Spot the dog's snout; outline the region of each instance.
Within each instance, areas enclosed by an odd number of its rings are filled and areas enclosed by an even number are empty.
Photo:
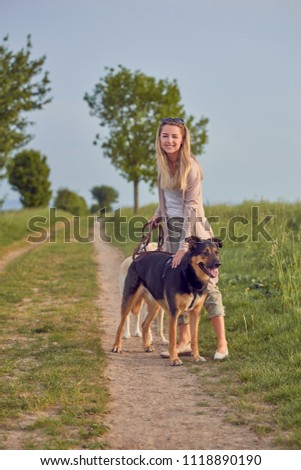
[[[214,268],[218,269],[221,265],[221,262],[218,256],[216,254],[213,258],[212,263]]]

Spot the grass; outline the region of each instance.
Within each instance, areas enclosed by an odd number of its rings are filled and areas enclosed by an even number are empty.
[[[7,246],[14,242],[23,238],[30,233],[28,226],[28,222],[31,217],[39,215],[44,216],[48,216],[48,209],[25,209],[17,211],[0,211],[0,247]]]
[[[224,238],[224,246],[221,252],[222,265],[219,284],[226,309],[226,326],[230,352],[230,359],[219,364],[212,363],[212,367],[193,367],[193,371],[198,374],[202,384],[206,384],[208,391],[227,403],[230,411],[227,419],[237,424],[246,423],[259,435],[271,435],[278,446],[285,449],[301,449],[301,344],[300,340],[301,322],[300,286],[301,282],[301,250],[300,245],[301,203],[291,204],[247,201],[239,206],[211,206],[206,208],[206,217],[212,217],[215,235]],[[125,236],[126,242],[114,241],[127,255],[131,254],[139,239],[139,233],[133,236],[136,221],[136,232],[143,222],[133,218],[131,209],[122,209],[115,226],[119,239]],[[214,354],[216,343],[213,330],[204,313],[200,327],[200,343],[201,353],[210,356]],[[156,205],[144,207],[140,213],[146,220],[154,213]],[[107,234],[112,236],[114,229],[113,224],[106,224]],[[128,224],[119,222],[121,216],[127,216]]]
[[[0,339],[1,346],[0,379],[2,392],[0,398],[0,448],[5,449],[97,449],[106,447],[104,435],[106,429],[103,422],[108,393],[103,373],[105,360],[100,341],[100,320],[96,300],[98,292],[91,244],[63,243],[64,232],[58,231],[56,244],[45,243],[9,264],[5,272],[0,274]]]
[[[5,253],[13,248],[17,248],[26,244],[26,240],[28,236],[38,237],[41,227],[45,230],[58,227],[54,218],[51,220],[48,208],[40,208],[38,209],[24,209],[16,211],[0,211],[0,256],[5,254]],[[70,214],[63,211],[57,211],[55,216],[63,216],[71,218]],[[32,222],[36,218],[38,222]],[[35,235],[32,230],[36,231]]]
[[[1,448],[38,449],[106,448],[104,420],[108,391],[103,374],[105,359],[100,343],[99,314],[96,304],[97,288],[91,243],[63,243],[64,230],[58,230],[55,243],[45,243],[12,262],[0,276],[0,342],[1,346],[0,377],[0,434]],[[229,410],[226,419],[238,425],[247,424],[260,436],[272,436],[278,448],[301,449],[301,356],[300,333],[301,312],[300,301],[301,269],[300,237],[301,215],[300,204],[257,202],[248,201],[238,206],[211,206],[206,208],[207,216],[214,217],[213,227],[216,235],[225,238],[221,252],[222,266],[219,283],[227,313],[226,324],[230,353],[229,360],[217,364],[210,360],[205,366],[190,366],[210,395],[216,396],[226,404]],[[143,207],[137,220],[130,209],[122,209],[118,220],[104,224],[108,235],[118,234],[112,241],[129,256],[140,240],[139,229],[154,212],[155,205]],[[0,213],[0,254],[23,241],[28,233],[28,219],[34,215],[47,217],[48,213],[18,211],[13,213]],[[201,353],[212,357],[216,344],[213,330],[204,313],[199,336]],[[257,230],[264,218],[273,214],[272,220],[261,226],[265,239]],[[200,400],[200,413],[204,413],[207,403]]]

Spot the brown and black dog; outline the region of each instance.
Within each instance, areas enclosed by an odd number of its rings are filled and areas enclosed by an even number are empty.
[[[112,352],[121,352],[122,346],[122,334],[128,314],[145,293],[145,288],[151,294],[144,299],[148,305],[148,314],[142,326],[144,347],[146,352],[153,351],[149,339],[149,329],[152,321],[156,316],[161,306],[168,314],[170,363],[174,366],[183,365],[176,352],[177,319],[180,314],[188,310],[190,315],[191,343],[193,358],[195,362],[200,361],[198,346],[198,328],[201,310],[206,296],[206,290],[209,280],[218,275],[218,269],[221,265],[219,258],[219,248],[223,246],[221,240],[214,238],[207,240],[203,240],[196,237],[191,237],[185,240],[189,243],[189,249],[176,269],[171,267],[172,255],[164,252],[151,252],[141,255],[130,265],[124,286],[121,309],[121,320],[117,332]]]

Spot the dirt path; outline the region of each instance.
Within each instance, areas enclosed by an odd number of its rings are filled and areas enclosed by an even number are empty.
[[[35,247],[33,246],[28,245],[24,245],[24,246],[19,247],[12,250],[6,253],[0,260],[0,273],[4,271],[7,265],[12,261],[18,257],[24,254],[28,251]]]
[[[226,410],[225,406],[214,398],[205,394],[195,375],[184,367],[170,367],[169,361],[160,358],[159,351],[163,349],[155,335],[155,352],[150,354],[143,352],[141,338],[133,337],[123,342],[123,354],[110,353],[120,316],[120,300],[118,286],[118,274],[120,264],[124,258],[122,254],[108,243],[102,242],[98,236],[95,244],[98,269],[98,278],[101,289],[99,304],[103,312],[102,331],[102,343],[107,355],[106,375],[109,380],[112,400],[106,422],[110,430],[107,437],[111,449],[158,449],[162,450],[171,449],[207,449],[266,449],[271,448],[268,441],[260,440],[246,427],[229,424],[224,421]],[[196,404],[201,401],[206,401],[207,407],[201,407]],[[209,362],[199,367],[212,367]]]

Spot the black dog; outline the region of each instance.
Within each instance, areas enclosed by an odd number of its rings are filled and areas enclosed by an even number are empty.
[[[171,365],[182,365],[176,350],[177,319],[180,314],[188,310],[190,314],[190,324],[192,340],[191,344],[194,361],[200,361],[198,346],[198,328],[201,310],[206,296],[206,290],[209,279],[217,276],[221,264],[218,255],[222,242],[218,239],[202,240],[196,237],[191,237],[185,240],[189,243],[189,249],[176,269],[171,267],[172,255],[164,252],[149,252],[140,256],[130,265],[124,286],[121,310],[121,321],[118,328],[112,352],[121,352],[122,334],[127,316],[137,302],[143,297],[148,305],[148,314],[143,324],[143,339],[146,352],[152,351],[149,339],[149,329],[152,321],[157,314],[160,306],[168,312],[169,324],[169,351]]]

